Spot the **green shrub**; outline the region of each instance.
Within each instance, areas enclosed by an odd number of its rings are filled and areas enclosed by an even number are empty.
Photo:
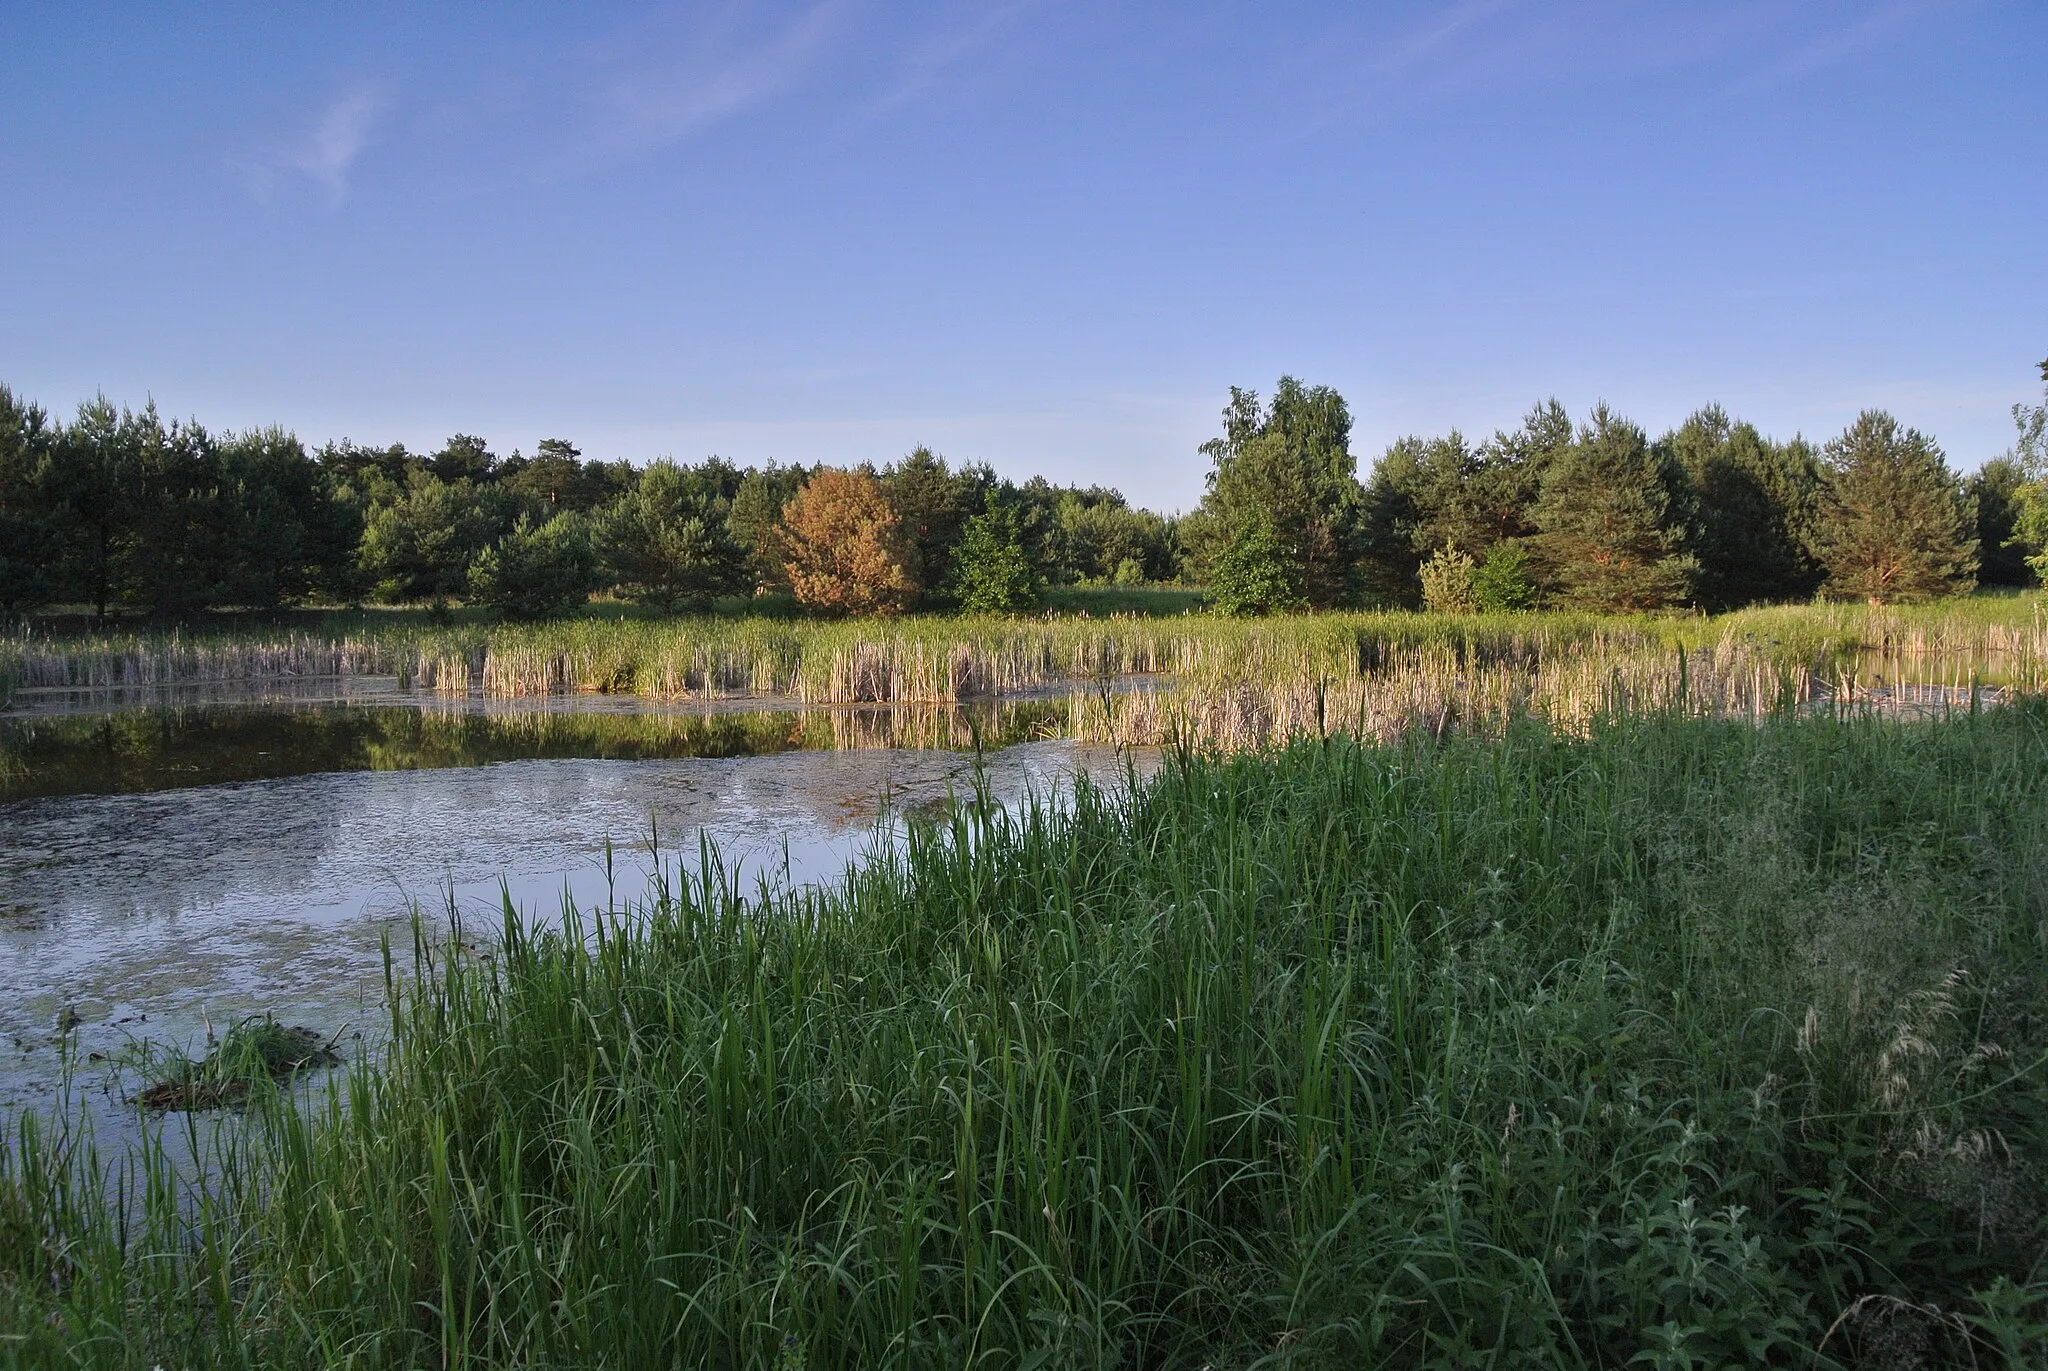
[[[1532,560],[1521,541],[1510,539],[1495,543],[1473,573],[1472,590],[1477,609],[1489,613],[1525,612],[1536,608],[1538,592]]]
[[[535,619],[564,614],[585,604],[596,583],[596,560],[586,519],[571,511],[537,525],[523,515],[510,533],[479,554],[469,573],[471,595],[477,602],[510,618]]]
[[[1250,519],[1235,534],[1217,562],[1208,590],[1209,603],[1218,613],[1234,617],[1260,616],[1300,608],[1304,602],[1294,570],[1275,528],[1268,522]]]
[[[953,555],[952,592],[960,610],[967,613],[1009,613],[1029,609],[1037,604],[1043,584],[1023,546],[1021,532],[1015,511],[998,503],[994,493],[989,494],[984,512],[968,519]]]

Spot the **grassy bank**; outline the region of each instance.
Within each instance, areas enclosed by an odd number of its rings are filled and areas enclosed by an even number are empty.
[[[566,938],[511,925],[489,958],[430,958],[399,1000],[384,1057],[337,1082],[327,1111],[261,1111],[203,1191],[184,1193],[147,1160],[118,1192],[92,1185],[84,1152],[16,1137],[0,1180],[0,1356],[16,1364],[861,1367],[1531,1365],[2034,1365],[2048,1350],[2048,708],[2025,704],[1926,724],[1795,716],[1741,724],[1675,715],[1601,723],[1579,738],[1524,722],[1495,740],[1410,734],[1394,748],[1315,741],[1235,760],[1183,755],[1129,796],[1083,790],[1067,811],[970,809],[831,889],[758,902],[710,883],[659,889],[625,916],[588,912]]]

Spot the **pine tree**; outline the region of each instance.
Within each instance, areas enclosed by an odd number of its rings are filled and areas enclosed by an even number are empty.
[[[51,452],[54,436],[40,407],[17,401],[9,387],[0,383],[0,614],[12,614],[47,602],[57,594],[58,584],[53,572],[61,551],[61,538],[49,494]]]
[[[892,507],[896,510],[912,552],[909,571],[926,590],[937,590],[953,583],[955,557],[968,522],[982,508],[987,488],[973,467],[952,473],[944,459],[921,445],[885,471],[881,479]]]
[[[1921,600],[1965,592],[1975,584],[1978,561],[1974,506],[1937,445],[1882,411],[1867,411],[1825,449],[1826,472],[1813,540],[1815,556],[1827,570],[1827,592],[1842,598],[1862,598],[1875,605]]]
[[[597,520],[596,541],[604,571],[633,598],[666,610],[708,608],[715,598],[747,589],[746,555],[729,536],[725,503],[691,488],[682,469],[670,461],[656,461],[646,468],[637,487],[604,508]]]
[[[1572,445],[1555,456],[1545,475],[1532,518],[1539,531],[1534,541],[1561,602],[1572,606],[1608,612],[1637,611],[1674,605],[1686,599],[1696,564],[1686,551],[1685,479],[1674,463],[1650,447],[1641,428],[1597,406]]]
[[[1406,437],[1391,445],[1376,464],[1365,491],[1359,537],[1358,579],[1367,595],[1382,604],[1414,605],[1423,560],[1452,543],[1481,559],[1503,541],[1525,539],[1535,531],[1531,515],[1545,471],[1573,439],[1573,427],[1563,407],[1552,398],[1533,406],[1516,431],[1500,431],[1474,449],[1457,430],[1441,438]]]
[[[352,588],[349,574],[361,528],[357,511],[337,497],[334,482],[308,455],[295,435],[276,427],[225,437],[218,447],[224,540],[219,592],[223,603],[263,608],[305,598],[319,591],[345,596]]]
[[[1433,613],[1464,614],[1476,612],[1479,607],[1475,584],[1476,564],[1473,558],[1459,549],[1454,541],[1446,544],[1421,566],[1419,574],[1424,608]]]
[[[159,618],[186,617],[223,598],[233,516],[222,497],[218,443],[196,422],[163,424],[153,404],[123,422],[138,439],[133,449],[135,486],[130,523],[131,540],[123,585],[128,600],[144,605]]]
[[[566,614],[585,604],[596,581],[596,561],[586,517],[572,510],[540,524],[523,514],[509,533],[478,555],[469,573],[470,592],[476,601],[511,618],[534,619]]]
[[[61,572],[66,594],[92,606],[96,621],[103,621],[119,601],[132,558],[143,423],[131,411],[119,410],[102,395],[80,405],[75,419],[55,436],[50,491],[58,506],[64,556]]]
[[[1706,608],[1718,610],[1759,602],[1808,599],[1824,575],[1805,547],[1818,496],[1819,464],[1809,446],[1799,439],[1784,445],[1765,439],[1751,424],[1733,421],[1718,404],[1697,411],[1681,427],[1660,439],[1658,445],[1683,468],[1696,497],[1699,524],[1694,546],[1700,565],[1694,593]]]
[[[468,586],[471,568],[484,549],[510,532],[518,517],[516,497],[491,485],[477,485],[465,479],[448,484],[423,469],[410,473],[408,487],[399,501],[371,510],[357,554],[361,572],[382,601],[401,602],[461,595]]]
[[[783,566],[798,601],[817,609],[853,613],[893,614],[910,606],[920,589],[908,568],[913,551],[878,479],[869,474],[820,467],[782,510]]]
[[[809,478],[810,472],[800,464],[786,467],[771,461],[766,467],[748,469],[736,487],[726,518],[726,533],[743,552],[749,591],[790,593],[784,566],[781,523],[782,511]]]

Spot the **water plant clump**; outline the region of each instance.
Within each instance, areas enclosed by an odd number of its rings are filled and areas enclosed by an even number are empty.
[[[1013,811],[967,802],[827,889],[750,893],[717,874],[658,880],[643,902],[540,929],[510,910],[490,955],[447,956],[423,936],[413,977],[397,976],[388,1044],[309,1108],[278,1098],[251,1112],[196,1188],[147,1151],[113,1180],[31,1127],[0,1155],[0,1358],[220,1366],[1379,1366],[1858,1365],[1909,1353],[1925,1365],[2036,1365],[2048,1350],[2048,841],[2048,705],[2024,702],[1921,723],[1866,716],[1603,716],[1581,733],[1522,719],[1493,737],[1409,732],[1385,746],[1333,734],[1228,757],[1182,748],[1153,780]]]
[[[302,1071],[338,1066],[342,1060],[334,1047],[335,1041],[308,1027],[280,1025],[269,1015],[253,1016],[232,1026],[200,1061],[175,1052],[159,1064],[153,1080],[138,1093],[137,1103],[151,1111],[191,1111],[247,1104],[253,1090],[286,1083]]]

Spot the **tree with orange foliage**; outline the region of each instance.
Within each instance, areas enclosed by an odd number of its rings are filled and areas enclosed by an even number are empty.
[[[782,509],[783,565],[798,601],[815,608],[851,613],[893,614],[907,608],[919,591],[909,570],[910,542],[878,479],[863,473],[821,467]]]

